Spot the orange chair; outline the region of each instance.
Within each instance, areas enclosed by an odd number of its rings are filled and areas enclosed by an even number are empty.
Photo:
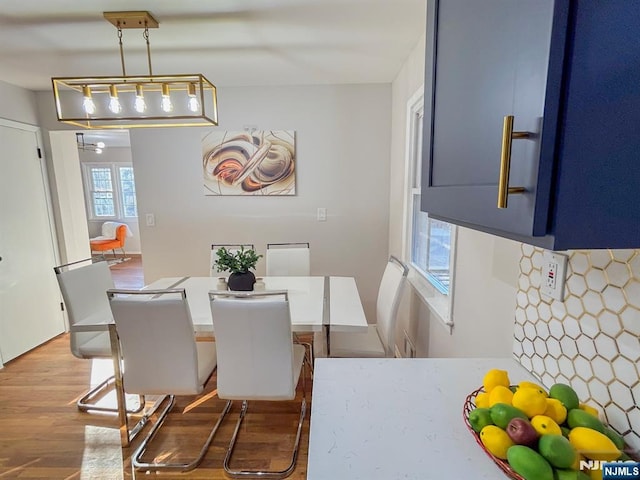
[[[124,247],[127,234],[127,226],[123,224],[116,228],[116,239],[91,240],[90,243],[91,251],[103,252],[101,253],[104,258],[104,252],[111,250],[115,258],[116,255],[115,249],[122,249],[123,259],[125,256],[125,252]]]

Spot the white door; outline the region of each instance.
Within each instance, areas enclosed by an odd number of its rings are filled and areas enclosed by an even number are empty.
[[[0,119],[0,353],[0,365],[52,338],[64,331],[64,320],[61,308],[59,290],[53,269],[56,263],[54,242],[46,182],[46,171],[43,158],[39,158],[38,128]]]

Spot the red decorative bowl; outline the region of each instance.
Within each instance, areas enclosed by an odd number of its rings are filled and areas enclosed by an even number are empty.
[[[496,457],[489,452],[482,443],[479,434],[474,431],[469,421],[469,413],[476,408],[475,399],[478,394],[484,391],[483,387],[479,387],[468,395],[465,400],[463,408],[463,416],[464,422],[470,432],[473,436],[477,443],[483,450],[497,465],[509,478],[516,480],[526,480],[513,470],[507,461],[501,459]]]

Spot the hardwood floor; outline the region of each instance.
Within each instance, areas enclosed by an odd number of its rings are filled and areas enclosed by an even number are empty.
[[[237,420],[241,402],[235,402],[200,466],[190,473],[145,473],[132,471],[130,456],[142,439],[136,439],[130,448],[121,449],[116,417],[108,415],[80,413],[74,403],[90,384],[95,385],[109,374],[109,360],[92,361],[77,359],[70,354],[68,334],[64,334],[10,362],[0,372],[0,479],[101,479],[109,480],[139,478],[186,479],[227,479],[222,467],[225,452]],[[299,385],[297,398],[290,402],[251,402],[235,449],[233,467],[242,466],[250,468],[283,468],[294,441],[302,392]],[[174,461],[194,458],[226,403],[215,395],[215,371],[202,395],[177,397],[176,406],[163,426],[156,444],[145,459],[162,458]],[[117,288],[138,288],[143,285],[139,259],[116,265],[112,270]],[[307,374],[306,381],[307,410],[296,469],[289,478],[299,480],[306,479],[307,452],[312,383]]]
[[[127,255],[125,258],[131,259],[121,263],[117,263],[110,266],[111,273],[117,288],[125,288],[138,289],[144,287],[144,280],[142,266],[142,259],[140,255]]]

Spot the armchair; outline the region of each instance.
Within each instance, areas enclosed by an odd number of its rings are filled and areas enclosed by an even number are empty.
[[[124,251],[125,242],[128,232],[128,226],[125,224],[116,224],[115,229],[115,238],[104,238],[110,236],[105,234],[107,230],[114,226],[114,222],[104,222],[102,229],[102,236],[90,240],[91,251],[101,252],[104,259],[104,252],[111,250],[115,258],[116,254],[115,249],[120,249],[122,252],[122,259],[125,255],[125,249]]]

